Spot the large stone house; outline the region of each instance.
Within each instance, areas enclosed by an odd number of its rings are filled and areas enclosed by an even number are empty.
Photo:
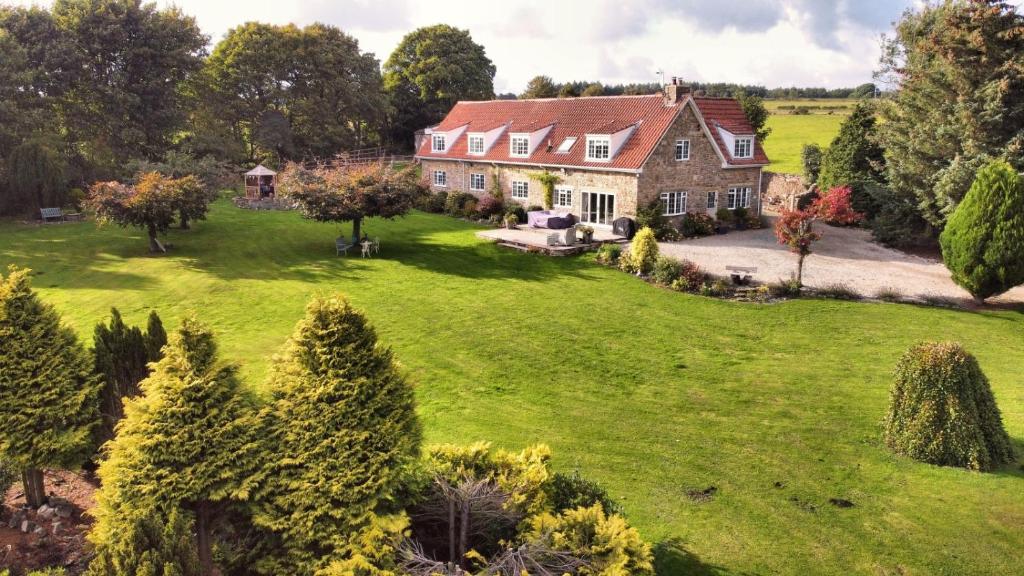
[[[483,196],[499,185],[505,197],[526,205],[543,205],[543,188],[535,177],[546,170],[559,176],[553,199],[555,209],[569,210],[583,222],[608,226],[616,217],[635,217],[638,208],[655,201],[662,202],[665,215],[679,217],[688,212],[714,214],[717,209],[743,207],[760,214],[760,188],[763,167],[769,162],[737,100],[692,96],[688,87],[674,82],[657,95],[458,102],[441,123],[427,130],[416,154],[433,191],[463,191]]]

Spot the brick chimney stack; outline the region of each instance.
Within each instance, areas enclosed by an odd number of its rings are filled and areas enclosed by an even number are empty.
[[[676,77],[671,77],[671,83],[664,87],[664,97],[666,105],[673,105],[677,104],[683,100],[686,94],[690,94],[691,90],[689,85],[684,84],[682,78]]]

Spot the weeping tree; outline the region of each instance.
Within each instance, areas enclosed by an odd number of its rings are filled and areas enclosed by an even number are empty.
[[[6,211],[26,213],[33,212],[45,207],[61,207],[64,203],[64,194],[66,186],[66,164],[59,153],[43,142],[31,140],[13,148],[7,160],[7,187],[11,196],[7,201]]]
[[[290,163],[278,178],[278,191],[299,203],[304,217],[321,222],[353,222],[352,242],[357,243],[361,237],[361,227],[363,219],[371,217],[390,219],[407,214],[421,197],[427,194],[427,190],[420,182],[413,167],[398,170],[382,163],[337,167],[321,166],[308,170],[298,163]]]
[[[269,384],[274,398],[268,418],[265,453],[272,456],[263,471],[264,478],[255,497],[254,523],[280,536],[283,549],[261,562],[261,570],[268,573],[311,574],[330,565],[337,573],[348,573],[356,567],[385,568],[394,561],[393,554],[407,521],[401,511],[400,493],[419,450],[421,431],[416,415],[413,388],[400,371],[390,349],[378,343],[376,334],[365,318],[343,298],[319,298],[310,303],[273,371]]]
[[[170,515],[181,514],[194,521],[194,539],[192,543],[201,576],[215,574],[212,539],[215,520],[230,501],[246,498],[258,462],[255,412],[249,398],[243,393],[236,366],[220,362],[212,331],[193,318],[187,318],[171,336],[152,374],[140,384],[142,395],[125,401],[125,414],[115,438],[108,444],[108,457],[98,468],[102,486],[97,496],[96,523],[89,536],[97,551],[97,571],[106,566],[121,567],[127,559],[144,556],[149,547],[161,548],[166,542],[128,541],[149,521],[167,522]],[[117,571],[96,574],[122,574]]]
[[[123,400],[140,395],[139,383],[149,375],[149,363],[158,361],[162,357],[161,350],[168,340],[156,311],[151,312],[146,333],[138,327],[126,325],[116,307],[112,308],[109,324],[101,323],[95,327],[93,340],[94,344],[95,372],[103,377],[103,386],[100,392],[99,408],[102,419],[97,446],[113,438],[116,424],[123,416]]]
[[[0,277],[0,411],[0,460],[21,469],[26,500],[30,506],[37,507],[46,502],[42,468],[76,468],[89,457],[95,428],[98,424],[97,397],[101,382],[93,373],[91,358],[69,327],[61,325],[59,316],[52,306],[43,303],[31,289],[28,270],[12,268],[6,278]]]

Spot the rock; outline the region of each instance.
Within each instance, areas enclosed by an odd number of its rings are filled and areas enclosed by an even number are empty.
[[[26,533],[33,531],[36,527],[35,523],[28,520],[22,520],[20,528],[21,532]]]
[[[46,529],[42,526],[36,526],[32,531],[33,534],[39,535],[43,535],[47,533]]]
[[[56,515],[57,511],[53,508],[45,504],[39,508],[37,512],[37,518],[44,521],[49,521]]]
[[[63,505],[56,508],[56,517],[67,519],[72,517],[73,513],[73,507],[69,505]]]
[[[51,526],[51,531],[54,535],[58,535],[62,533],[64,529],[61,521],[54,521]]]

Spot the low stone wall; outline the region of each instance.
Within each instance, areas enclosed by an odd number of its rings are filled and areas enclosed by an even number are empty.
[[[762,186],[763,210],[767,213],[779,214],[784,209],[795,209],[799,198],[808,191],[808,187],[804,184],[802,176],[794,174],[776,173],[766,171],[763,173]]]

